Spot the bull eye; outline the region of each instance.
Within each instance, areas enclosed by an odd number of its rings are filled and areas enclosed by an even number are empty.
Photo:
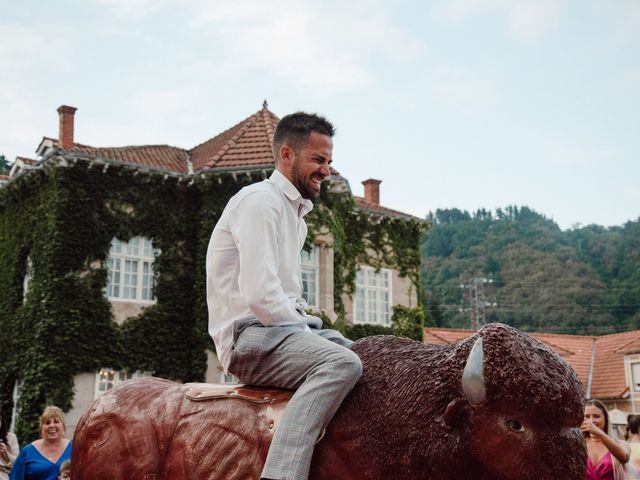
[[[524,426],[520,420],[516,418],[512,418],[507,421],[509,427],[512,431],[517,432],[524,432],[525,430]]]

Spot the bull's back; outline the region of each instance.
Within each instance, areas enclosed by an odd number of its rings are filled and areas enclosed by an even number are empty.
[[[73,477],[97,480],[133,478],[148,480],[188,479],[201,480],[219,479],[240,480],[259,478],[276,425],[277,413],[284,405],[257,403],[237,398],[197,401],[188,400],[183,396],[180,384],[157,378],[146,378],[128,381],[111,390],[94,402],[81,418],[74,436],[73,465]]]

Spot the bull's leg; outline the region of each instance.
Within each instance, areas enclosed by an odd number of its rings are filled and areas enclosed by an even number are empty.
[[[243,331],[237,339],[228,370],[242,381],[250,384],[283,388],[297,389],[286,408],[272,442],[262,474],[263,478],[282,480],[307,479],[315,442],[323,428],[328,424],[343,400],[361,376],[362,366],[359,357],[350,350],[315,334],[288,327],[249,327]]]

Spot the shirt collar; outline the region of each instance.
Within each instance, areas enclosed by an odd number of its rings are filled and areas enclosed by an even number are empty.
[[[290,199],[292,203],[299,213],[299,216],[303,216],[313,209],[313,202],[307,199],[303,199],[300,193],[295,186],[291,183],[289,179],[276,169],[270,177],[270,180],[284,193],[286,197]]]

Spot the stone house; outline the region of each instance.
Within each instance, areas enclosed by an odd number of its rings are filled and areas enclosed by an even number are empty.
[[[0,188],[0,231],[8,245],[20,245],[1,254],[8,273],[1,286],[14,285],[1,300],[6,308],[0,322],[8,331],[24,329],[11,342],[15,368],[0,370],[0,387],[14,391],[0,399],[5,411],[11,406],[13,421],[32,422],[41,403],[56,403],[68,408],[67,423],[72,433],[82,412],[102,393],[129,378],[153,374],[182,381],[233,382],[223,371],[206,337],[206,304],[203,293],[204,254],[209,233],[227,199],[244,185],[267,178],[274,166],[270,143],[278,120],[264,102],[263,108],[234,126],[190,149],[164,145],[97,147],[77,143],[74,137],[75,107],[59,107],[59,138],[44,137],[37,148],[38,159],[17,158]],[[394,306],[418,307],[418,282],[400,265],[408,251],[389,256],[390,244],[382,248],[369,242],[357,256],[353,292],[346,288],[345,248],[339,251],[333,229],[321,225],[310,231],[309,248],[301,254],[302,289],[312,311],[347,323],[390,326]],[[365,197],[352,196],[348,181],[335,170],[324,188],[327,198],[341,198],[350,209],[344,217],[365,219],[372,228],[389,222],[396,227],[404,225],[414,233],[415,248],[408,252],[419,260],[418,244],[422,220],[380,205],[380,179],[364,180]],[[32,335],[51,314],[47,333],[63,340],[48,354],[28,349],[41,340]],[[30,383],[31,374],[23,365],[51,364],[51,379]],[[56,382],[68,383],[73,393],[58,392]],[[319,205],[316,223],[332,209]],[[73,375],[69,379],[57,366],[69,364]],[[23,218],[25,225],[14,229],[15,218]],[[92,339],[106,341],[104,348],[97,343],[92,352]],[[63,294],[65,282],[70,282],[69,293]],[[49,234],[61,243],[45,241]]]

